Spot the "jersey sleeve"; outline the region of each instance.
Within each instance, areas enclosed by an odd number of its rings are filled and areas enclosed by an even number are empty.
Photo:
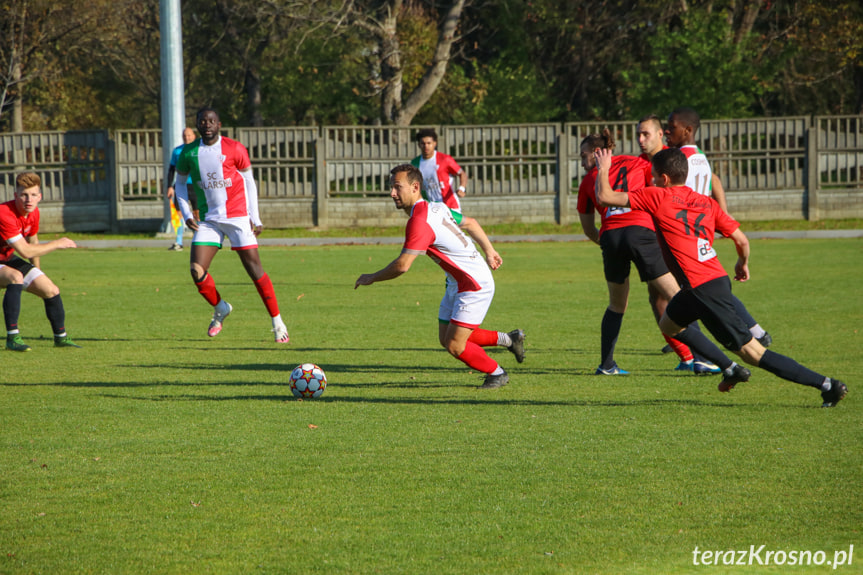
[[[188,157],[188,154],[184,153],[187,149],[187,146],[183,146],[180,151],[174,164],[178,173],[189,174],[191,173],[191,164]]]
[[[577,205],[577,212],[584,214],[589,214],[595,209],[596,203],[595,196],[596,170],[592,170],[583,179],[579,186]]]
[[[741,226],[736,220],[721,209],[715,199],[711,198],[713,205],[714,203],[713,210],[715,214],[716,231],[720,233],[725,237],[728,237]]]
[[[629,193],[629,201],[631,208],[654,214],[657,210],[662,197],[663,192],[662,188],[649,186]]]
[[[20,235],[20,230],[17,221],[12,212],[6,205],[0,207],[0,239],[7,241]]]
[[[242,171],[251,167],[250,157],[245,146],[238,142],[233,141],[235,166],[238,171]]]
[[[460,166],[452,156],[447,156],[448,160],[447,162],[448,166],[448,170],[451,175],[456,175],[462,171],[462,169]]]
[[[435,237],[434,233],[431,227],[424,218],[411,217],[406,227],[406,236],[402,251],[418,254],[425,254],[428,248],[433,244]]]

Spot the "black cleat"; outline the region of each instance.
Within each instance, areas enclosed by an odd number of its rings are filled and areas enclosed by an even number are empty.
[[[499,375],[495,375],[487,374],[484,383],[478,389],[495,389],[503,386],[507,384],[509,380],[508,374],[505,372]]]
[[[767,348],[772,344],[772,338],[768,332],[765,332],[763,336],[755,339],[764,347]]]
[[[661,353],[666,354],[670,353],[673,351],[670,345],[666,344],[661,350]]]
[[[833,407],[847,395],[847,386],[839,380],[833,379],[831,377],[831,389],[827,391],[823,391],[821,394],[823,401],[822,407]]]
[[[750,370],[736,363],[732,368],[731,373],[725,372],[722,382],[718,386],[718,390],[721,392],[727,392],[734,388],[737,383],[748,381],[751,375]]]
[[[512,344],[506,348],[513,353],[518,363],[523,363],[525,356],[524,341],[525,337],[524,330],[517,329],[508,333],[508,334],[512,342]]]

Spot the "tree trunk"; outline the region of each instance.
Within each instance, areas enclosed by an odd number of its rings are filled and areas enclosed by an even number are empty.
[[[245,75],[245,83],[247,102],[248,120],[251,127],[262,127],[263,125],[261,110],[261,104],[262,100],[261,93],[261,80],[260,75],[257,69],[254,65],[250,65],[247,69]]]
[[[382,25],[382,32],[379,43],[381,62],[380,74],[383,85],[381,97],[381,116],[385,124],[394,123],[402,103],[403,81],[403,74],[401,63],[400,45],[397,33],[397,14],[394,9],[387,16]]]
[[[11,132],[24,132],[23,117],[23,97],[22,72],[19,54],[17,48],[13,46],[13,63],[11,77],[11,85],[15,86],[15,93],[12,99],[12,105]]]
[[[394,119],[397,126],[409,126],[416,115],[428,101],[438,88],[445,75],[449,61],[452,47],[456,38],[455,33],[465,5],[465,0],[456,0],[447,12],[441,25],[436,49],[431,65],[422,78],[418,86],[408,97],[404,105],[397,109]]]

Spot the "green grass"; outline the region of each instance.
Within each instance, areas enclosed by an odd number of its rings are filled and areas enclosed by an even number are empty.
[[[854,564],[835,573],[860,573],[863,517],[860,408],[861,240],[758,240],[753,242],[752,280],[733,289],[774,337],[773,349],[849,384],[850,394],[836,409],[820,409],[819,393],[754,369],[752,381],[720,396],[716,378],[678,375],[652,320],[643,286],[635,285],[618,346],[617,361],[633,376],[601,379],[591,375],[599,360],[599,324],[607,299],[599,251],[592,243],[501,244],[504,266],[496,272],[497,292],[485,328],[527,330],[527,360],[519,366],[505,349],[490,351],[511,374],[511,384],[499,390],[478,391],[481,378],[438,348],[436,314],[444,277],[427,257],[398,280],[353,290],[356,276],[379,269],[398,254],[395,246],[261,248],[263,263],[273,279],[292,338],[288,347],[273,343],[264,308],[234,253],[220,253],[210,271],[234,310],[217,339],[204,336],[211,312],[189,281],[187,256],[158,249],[70,250],[45,256],[41,264],[62,290],[70,334],[83,349],[53,349],[41,302],[25,293],[20,324],[32,353],[0,352],[0,573],[644,573],[785,573],[789,567],[693,567],[692,549],[824,550],[828,557],[855,544]],[[308,360],[324,367],[330,386],[320,400],[296,402],[285,385],[292,367]],[[733,263],[733,246],[725,240],[717,248],[727,267]],[[830,567],[793,567],[793,573],[827,573]]]
[[[322,229],[314,228],[264,229],[261,238],[298,238],[321,237],[341,238],[348,237],[397,237],[403,234],[403,227],[354,227],[350,228],[334,228]],[[745,221],[741,224],[744,231],[779,231],[859,229],[863,228],[863,219],[840,219],[811,221],[802,220]],[[511,223],[501,224],[483,225],[489,235],[520,235],[583,234],[580,223],[561,225],[550,223],[536,223],[530,224]],[[65,236],[77,240],[110,239],[152,239],[155,234],[53,233],[39,234],[43,242]]]

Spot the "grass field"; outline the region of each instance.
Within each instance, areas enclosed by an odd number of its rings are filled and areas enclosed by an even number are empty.
[[[716,392],[718,377],[697,378],[672,372],[677,359],[661,355],[662,340],[649,312],[644,287],[635,285],[617,350],[617,361],[633,375],[606,379],[590,375],[599,361],[599,323],[607,300],[599,249],[590,243],[499,244],[505,263],[496,273],[497,295],[484,327],[527,332],[527,360],[519,366],[504,348],[490,352],[511,374],[511,384],[499,390],[477,391],[482,379],[438,348],[436,317],[444,276],[426,257],[395,281],[352,290],[358,274],[377,270],[397,255],[397,246],[262,248],[262,259],[274,282],[292,339],[288,347],[273,343],[266,312],[234,253],[219,254],[211,271],[234,310],[217,339],[205,335],[211,312],[188,279],[188,255],[159,249],[69,250],[44,256],[41,264],[62,289],[69,332],[83,349],[53,349],[41,301],[25,293],[20,324],[32,353],[2,352],[0,405],[0,573],[452,573],[863,573],[863,429],[861,422],[861,240],[754,240],[751,281],[734,289],[774,338],[773,349],[849,384],[850,395],[834,409],[821,409],[817,391],[785,382],[759,369],[729,395]],[[694,566],[693,550],[747,550],[761,546],[772,551],[823,551],[827,560],[855,545],[851,566]],[[327,371],[330,386],[320,400],[296,402],[285,385],[290,371],[299,362],[316,362]],[[717,242],[727,270],[733,263],[733,245]]]

